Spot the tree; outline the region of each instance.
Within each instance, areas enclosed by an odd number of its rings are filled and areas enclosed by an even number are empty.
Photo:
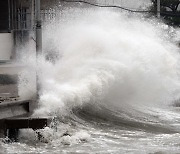
[[[180,24],[180,12],[179,8],[180,4],[180,0],[161,0],[161,15],[165,20],[168,24],[173,25],[179,26]],[[150,8],[151,11],[155,13],[157,9],[157,0],[151,0],[152,2],[152,6]]]

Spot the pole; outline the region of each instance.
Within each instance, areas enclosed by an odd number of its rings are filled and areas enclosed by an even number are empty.
[[[41,13],[40,4],[40,0],[35,0],[36,16],[36,54],[37,66],[38,64],[38,58],[41,56],[42,52],[42,33],[41,18]],[[37,99],[39,99],[40,84],[39,81],[39,75],[36,71],[36,83],[37,95]]]
[[[35,19],[34,15],[35,17],[35,10],[34,5],[35,7],[35,1],[33,0],[31,2],[31,30],[33,30],[35,21],[34,19]]]
[[[10,0],[8,0],[8,30],[10,33],[12,28],[11,25],[11,15],[10,12],[11,14],[10,5]]]
[[[160,0],[157,0],[157,18],[160,18]]]
[[[40,4],[40,0],[36,0],[36,52],[38,57],[41,53],[42,55],[42,34],[41,19],[41,15]]]

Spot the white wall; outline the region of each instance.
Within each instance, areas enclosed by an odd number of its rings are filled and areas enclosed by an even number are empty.
[[[13,46],[13,38],[11,33],[0,33],[0,60],[10,60],[11,54],[12,54]]]

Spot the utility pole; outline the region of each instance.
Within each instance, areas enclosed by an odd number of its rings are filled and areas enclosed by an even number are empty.
[[[38,59],[42,54],[42,30],[41,15],[40,0],[35,0],[36,16],[36,62],[38,66]],[[36,83],[37,95],[37,99],[39,99],[40,84],[39,81],[39,74],[36,69]]]
[[[41,20],[41,15],[40,4],[40,0],[36,0],[36,52],[38,57],[41,53],[42,55],[42,28],[41,23],[42,25]]]
[[[160,0],[157,0],[157,18],[161,19],[160,18]]]

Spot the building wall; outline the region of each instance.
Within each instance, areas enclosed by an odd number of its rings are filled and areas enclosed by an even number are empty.
[[[13,44],[13,38],[11,33],[0,33],[0,60],[10,60],[11,56],[12,56]]]

